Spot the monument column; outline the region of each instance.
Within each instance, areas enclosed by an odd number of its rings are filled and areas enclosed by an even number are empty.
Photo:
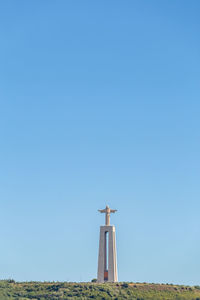
[[[116,282],[118,281],[117,274],[117,265],[116,248],[115,227],[116,226],[110,225],[110,213],[115,213],[116,211],[109,208],[109,206],[105,206],[107,207],[103,210],[99,210],[99,212],[104,213],[105,213],[105,226],[100,226],[99,250],[98,266],[97,281],[98,282],[100,283],[105,282]]]

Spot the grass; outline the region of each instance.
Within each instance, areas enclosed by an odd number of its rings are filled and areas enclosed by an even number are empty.
[[[198,286],[190,287],[192,286],[184,286],[168,284],[158,284],[136,283],[107,283],[103,284],[91,283],[79,283],[57,282],[16,282],[13,280],[0,280],[0,300],[15,299],[22,300],[26,300],[30,299],[34,300],[57,299],[69,299],[73,300],[80,299],[91,299],[104,300],[111,299],[120,300],[124,299],[141,300],[169,300],[173,299],[180,300],[200,300],[200,287]]]

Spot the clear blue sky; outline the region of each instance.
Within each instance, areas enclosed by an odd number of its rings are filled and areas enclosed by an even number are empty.
[[[0,208],[0,278],[13,278],[17,280],[49,280],[88,281],[96,277],[98,249],[99,228],[104,222],[104,217],[96,211],[108,204],[119,211],[110,220],[116,225],[119,281],[161,282],[191,284],[200,284],[200,81],[200,4],[199,0],[143,1],[99,1],[5,0],[0,2]]]

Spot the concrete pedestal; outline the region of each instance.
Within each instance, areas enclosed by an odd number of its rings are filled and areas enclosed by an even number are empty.
[[[117,266],[116,247],[115,226],[107,225],[100,227],[99,251],[98,266],[97,282],[101,283],[104,282],[116,282],[118,281],[117,274]]]

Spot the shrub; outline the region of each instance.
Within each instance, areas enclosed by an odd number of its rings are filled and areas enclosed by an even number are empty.
[[[122,286],[124,288],[128,288],[129,287],[128,283],[123,283]]]

